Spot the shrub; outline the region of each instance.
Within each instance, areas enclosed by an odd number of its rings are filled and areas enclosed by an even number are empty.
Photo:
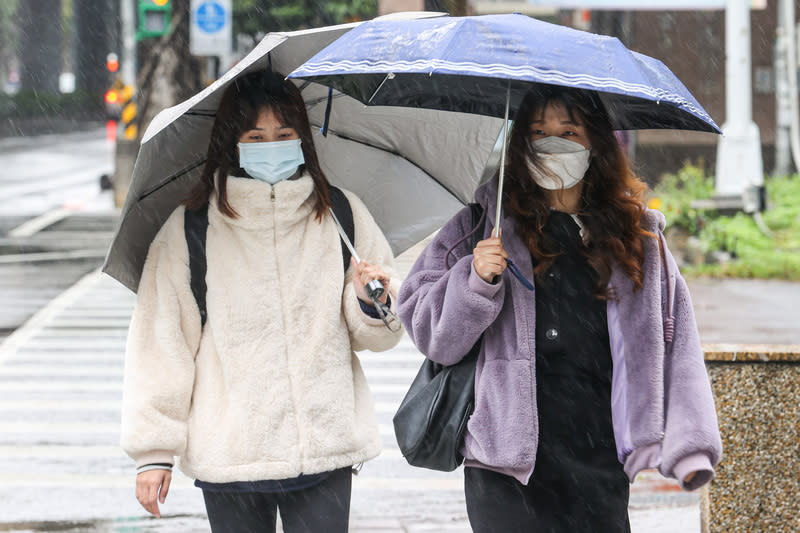
[[[687,164],[678,173],[665,175],[651,193],[658,199],[658,208],[665,215],[668,226],[679,227],[687,231],[691,234],[696,234],[705,222],[706,215],[705,211],[692,206],[692,202],[699,199],[710,199],[714,191],[714,185],[713,178],[705,176],[703,170],[699,167]]]
[[[16,119],[40,117],[70,116],[78,113],[93,112],[102,112],[104,108],[103,97],[83,91],[78,91],[68,94],[50,94],[27,90],[23,90],[13,95],[4,94],[0,93],[0,118],[12,118]]]
[[[652,190],[652,196],[661,206],[667,220],[668,227],[679,227],[692,235],[698,237],[707,256],[716,251],[730,252],[732,258],[730,262],[701,264],[697,266],[686,266],[683,270],[686,275],[704,275],[720,277],[735,277],[800,280],[800,176],[769,178],[765,182],[768,199],[768,208],[761,216],[768,233],[765,233],[753,217],[741,212],[731,216],[723,216],[711,209],[699,209],[691,206],[695,200],[711,198],[713,191],[713,180],[705,176],[699,168],[688,165],[676,174],[667,176]]]

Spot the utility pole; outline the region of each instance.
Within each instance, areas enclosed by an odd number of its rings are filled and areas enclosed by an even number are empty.
[[[113,75],[106,69],[106,60],[109,53],[116,52],[114,40],[117,30],[115,26],[114,7],[111,0],[72,0],[72,5],[74,22],[75,48],[74,72],[78,74],[76,78],[76,88],[89,94],[99,109],[102,105],[103,95],[109,88]]]
[[[122,206],[126,200],[134,165],[139,149],[139,141],[149,123],[158,112],[188,98],[202,88],[199,63],[189,52],[190,34],[190,0],[123,0],[121,16],[123,20],[123,38],[130,42],[130,32],[133,32],[137,48],[135,52],[127,51],[129,44],[123,44],[123,54],[136,59],[127,61],[128,65],[134,64],[135,106],[130,106],[131,114],[122,109],[121,122],[128,125],[123,136],[118,134],[115,173],[113,181],[115,205]],[[136,30],[132,29],[130,21],[137,20]],[[132,12],[134,3],[137,7],[138,18]]]
[[[780,0],[778,6],[778,27],[777,35],[783,44],[782,48],[783,70],[780,77],[785,81],[785,90],[780,93],[776,104],[780,113],[776,135],[780,134],[785,138],[781,140],[782,144],[788,142],[795,168],[800,168],[800,117],[798,107],[797,69],[797,49],[794,0]],[[791,164],[787,163],[786,171],[782,175],[788,175],[791,170]],[[778,140],[776,136],[776,151],[778,148]]]
[[[61,22],[61,0],[25,0],[18,3],[18,15],[20,36],[18,46],[18,53],[20,60],[21,88],[47,94],[59,94],[59,77],[62,67],[63,28]],[[50,18],[46,24],[42,18],[46,13]]]
[[[780,20],[782,8],[778,7],[779,20],[776,30],[776,37],[774,49],[775,88],[776,102],[775,162],[772,176],[784,176],[789,174],[791,170],[791,115],[792,109],[788,73],[787,51],[790,44],[787,38],[785,30]],[[780,0],[779,5],[786,2],[786,0]]]
[[[136,8],[136,0],[120,0],[120,21],[122,37],[121,56],[121,77],[124,86],[130,88],[130,93],[135,103],[139,91],[136,83],[137,71]],[[126,198],[138,151],[139,145],[138,132],[133,139],[126,135],[126,120],[121,120],[118,129],[115,156],[114,176],[112,182],[115,206],[123,207]]]
[[[725,38],[726,56],[725,71],[726,115],[717,149],[716,180],[716,199],[720,207],[739,206],[749,213],[757,212],[763,208],[763,164],[759,129],[752,119],[752,85],[750,11],[749,1],[744,0],[728,0],[725,9]]]
[[[121,57],[121,76],[124,84],[133,87],[135,95],[136,89],[137,57],[135,0],[120,0],[120,18],[122,38]]]

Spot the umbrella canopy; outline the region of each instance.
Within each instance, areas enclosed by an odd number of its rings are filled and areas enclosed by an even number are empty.
[[[660,61],[629,50],[616,38],[589,33],[515,14],[465,17],[448,17],[410,21],[373,21],[363,24],[334,42],[290,74],[289,78],[303,78],[333,87],[367,104],[418,107],[503,117],[509,88],[512,113],[533,84],[549,84],[597,91],[610,114],[614,129],[683,129],[720,133],[718,126],[671,71]]]
[[[501,120],[466,114],[400,107],[368,107],[350,97],[334,92],[326,137],[319,134],[329,97],[329,88],[300,80],[298,84],[305,100],[321,165],[331,183],[355,192],[365,203],[390,242],[395,253],[400,253],[434,231],[472,197],[501,128]],[[268,34],[251,53],[213,84],[191,98],[158,114],[148,127],[142,139],[118,229],[108,252],[103,270],[135,292],[149,247],[162,224],[200,179],[215,113],[225,88],[240,75],[267,67],[286,74],[358,24],[350,24],[295,32]]]
[[[290,74],[289,78],[304,79],[330,86],[366,104],[404,106],[503,117],[503,124],[507,125],[509,113],[517,109],[526,94],[540,85],[553,85],[595,91],[605,106],[615,129],[682,129],[721,133],[720,129],[674,74],[660,61],[629,50],[617,39],[552,24],[518,14],[394,21],[378,20],[365,23],[332,43]],[[495,229],[499,231],[501,216],[507,128],[503,130]]]

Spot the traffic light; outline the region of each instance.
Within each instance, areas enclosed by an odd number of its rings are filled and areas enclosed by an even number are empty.
[[[118,56],[114,53],[108,53],[106,60],[106,67],[109,72],[114,73],[118,72],[119,66],[119,60]]]
[[[106,118],[110,120],[119,120],[123,102],[122,103],[124,85],[121,80],[116,78],[105,94],[104,97],[106,113]]]
[[[137,40],[154,37],[161,37],[169,31],[171,16],[171,0],[138,0],[138,19]]]

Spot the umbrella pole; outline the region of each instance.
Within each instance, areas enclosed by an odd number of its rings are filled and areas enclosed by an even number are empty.
[[[501,156],[499,172],[496,212],[496,216],[494,232],[495,237],[499,236],[502,211],[502,197],[504,182],[505,166],[508,132],[508,121],[510,101],[510,79],[507,86],[507,94],[504,115],[503,134]]]

